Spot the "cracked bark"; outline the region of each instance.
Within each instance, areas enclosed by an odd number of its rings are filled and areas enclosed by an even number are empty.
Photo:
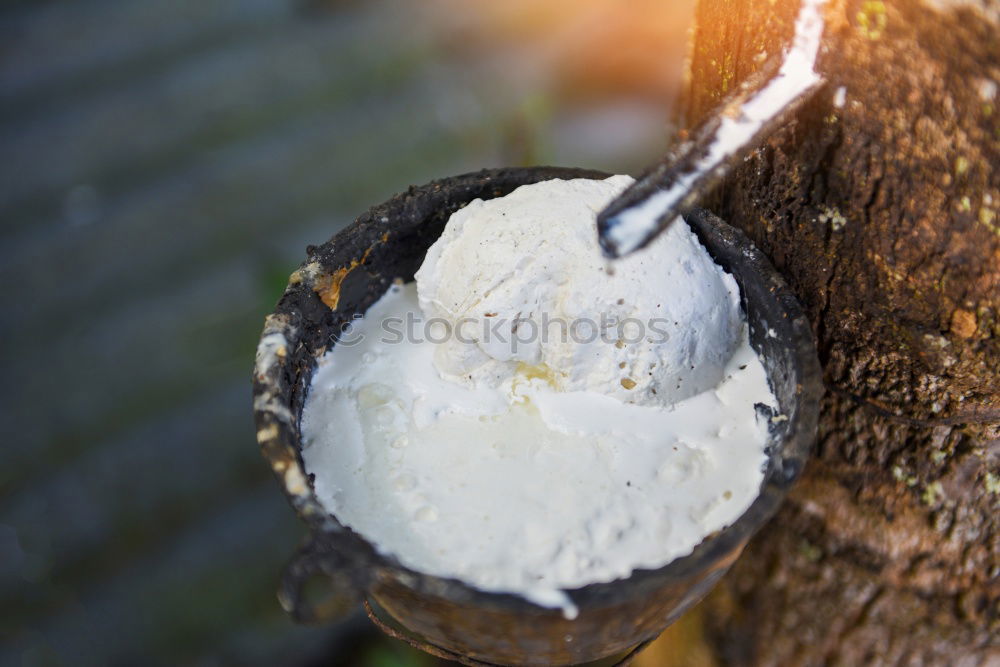
[[[829,81],[813,100],[726,180],[708,204],[725,219],[745,230],[781,270],[806,307],[816,332],[827,385],[816,456],[778,517],[750,545],[747,552],[701,608],[702,630],[719,661],[732,664],[984,664],[1000,660],[998,605],[1000,598],[1000,235],[1000,93],[1000,2],[829,0],[824,10],[827,26],[819,64]],[[723,93],[754,71],[789,38],[797,7],[790,1],[700,0],[684,112],[689,127],[714,107]]]

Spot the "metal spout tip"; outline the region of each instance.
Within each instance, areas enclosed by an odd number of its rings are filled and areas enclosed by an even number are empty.
[[[676,217],[697,204],[738,164],[789,118],[822,87],[825,77],[815,69],[824,29],[823,17],[819,8],[828,0],[801,0],[791,46],[785,53],[774,55],[763,68],[731,92],[697,128],[683,138],[662,161],[618,195],[598,216],[598,237],[603,253],[613,259],[641,249],[671,224]]]
[[[602,214],[597,217],[597,227],[598,243],[604,257],[613,260],[620,258],[624,254],[619,246],[611,237],[609,230],[619,223],[616,216],[606,216]]]

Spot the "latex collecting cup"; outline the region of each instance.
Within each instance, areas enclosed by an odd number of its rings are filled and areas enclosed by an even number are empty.
[[[556,178],[606,178],[606,174],[578,169],[516,168],[483,171],[444,179],[410,190],[374,207],[322,246],[308,248],[308,258],[294,274],[274,311],[267,318],[258,349],[253,379],[257,441],[297,514],[309,525],[310,538],[289,563],[278,595],[284,607],[299,621],[324,621],[364,601],[381,628],[430,652],[469,663],[561,665],[583,663],[626,653],[644,645],[704,596],[739,556],[750,537],[774,514],[808,459],[813,445],[822,384],[812,333],[800,304],[765,256],[742,234],[705,210],[695,210],[684,217],[715,260],[738,281],[753,347],[762,361],[779,409],[769,425],[766,472],[759,494],[747,511],[729,526],[706,537],[691,553],[656,569],[634,571],[627,578],[566,591],[579,613],[572,621],[559,610],[538,606],[514,594],[484,592],[458,580],[428,575],[409,569],[339,522],[318,501],[302,463],[300,417],[317,362],[348,323],[382,296],[395,279],[410,281],[451,214],[476,198],[488,199],[505,195],[521,185]],[[332,594],[320,603],[309,602],[302,591],[306,582],[317,575],[332,587]]]

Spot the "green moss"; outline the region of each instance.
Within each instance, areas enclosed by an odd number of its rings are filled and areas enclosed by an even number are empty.
[[[885,31],[887,24],[886,4],[880,0],[867,0],[861,4],[860,9],[856,15],[856,19],[858,31],[865,37],[870,40],[878,40]]]
[[[899,465],[893,467],[892,473],[895,480],[905,483],[908,487],[912,487],[917,484],[918,480],[916,476],[907,474]]]
[[[928,505],[935,505],[943,498],[944,494],[943,488],[940,482],[936,481],[927,486],[921,495],[921,501]]]
[[[1000,495],[1000,477],[993,473],[988,472],[985,477],[985,487],[988,492],[993,495]]]
[[[818,218],[819,222],[824,223],[830,223],[832,230],[836,232],[842,230],[846,224],[846,219],[837,208],[823,207]]]
[[[985,206],[980,208],[978,216],[978,221],[994,233],[1000,234],[1000,226],[996,222],[996,211]]]
[[[813,544],[807,540],[803,539],[799,547],[799,551],[805,558],[811,562],[818,562],[822,557],[823,553],[821,548]]]

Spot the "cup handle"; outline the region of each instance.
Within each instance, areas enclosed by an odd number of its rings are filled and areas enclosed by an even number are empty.
[[[319,624],[329,622],[345,616],[363,600],[367,588],[359,572],[345,556],[320,537],[313,535],[295,553],[284,568],[278,590],[278,598],[282,607],[296,622],[306,624]],[[323,575],[331,590],[319,601],[307,600],[306,584],[317,575]]]

